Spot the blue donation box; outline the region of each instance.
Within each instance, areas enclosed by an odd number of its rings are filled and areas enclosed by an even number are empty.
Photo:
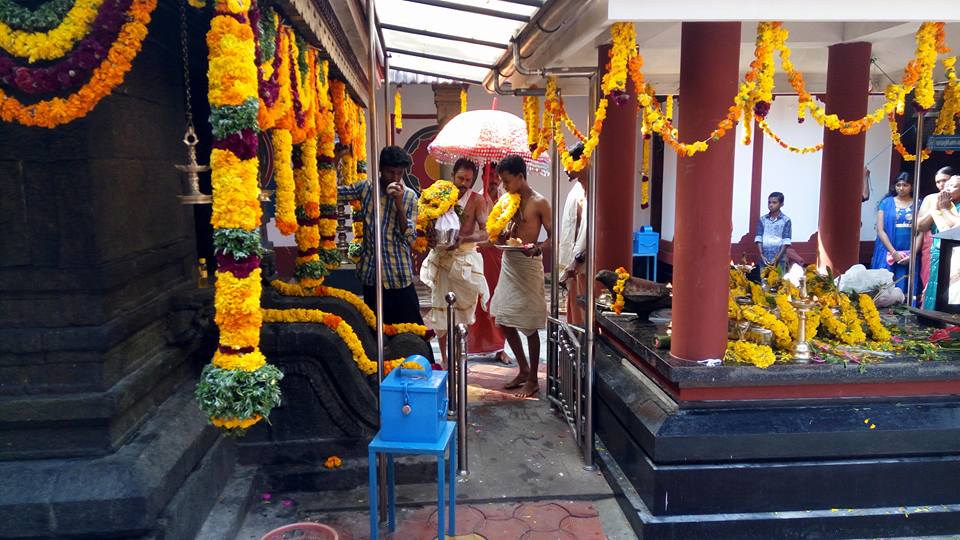
[[[420,364],[421,369],[396,368],[390,372],[380,385],[381,422],[379,436],[383,441],[400,442],[437,442],[445,426],[447,414],[447,371],[434,371],[429,361],[421,355],[407,357],[407,362],[413,361]]]

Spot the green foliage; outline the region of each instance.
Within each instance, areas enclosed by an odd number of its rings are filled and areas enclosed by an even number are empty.
[[[321,217],[326,216],[337,216],[337,206],[328,204],[321,204],[319,208]]]
[[[247,419],[259,414],[266,419],[272,409],[281,403],[281,393],[279,383],[284,374],[275,366],[267,364],[255,371],[227,370],[209,364],[204,367],[195,391],[195,396],[202,411],[209,417]],[[244,430],[237,430],[240,435]]]
[[[296,272],[295,272],[297,279],[321,279],[325,277],[330,273],[326,266],[322,261],[310,261],[296,267]]]
[[[276,44],[276,30],[274,25],[277,14],[272,8],[264,8],[261,12],[261,16],[259,21],[261,62],[269,60],[273,58],[275,54]]]
[[[355,261],[359,260],[363,252],[363,247],[361,243],[356,241],[352,241],[348,249],[348,257]]]
[[[329,268],[339,266],[342,261],[341,252],[337,249],[320,249],[318,254],[321,262]]]
[[[254,255],[258,256],[262,255],[264,251],[261,245],[261,240],[259,231],[249,231],[242,229],[237,229],[229,228],[227,229],[216,229],[213,233],[213,238],[214,250],[216,254],[228,255],[238,260],[241,260]]]
[[[75,5],[75,0],[52,0],[42,4],[33,9],[23,6],[12,0],[0,0],[0,20],[16,30],[21,30],[29,32],[44,32],[52,29],[60,25],[68,12]]]
[[[209,119],[214,137],[218,139],[225,139],[231,134],[247,129],[259,130],[258,117],[259,103],[257,97],[246,99],[241,105],[213,107]]]

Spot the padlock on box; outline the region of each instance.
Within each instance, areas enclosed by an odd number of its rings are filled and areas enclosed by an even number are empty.
[[[447,371],[433,371],[430,361],[422,356],[416,355],[407,358],[407,362],[417,362],[423,369],[410,369],[399,367],[390,372],[380,385],[380,438],[385,441],[396,442],[434,442],[439,440],[447,419]]]

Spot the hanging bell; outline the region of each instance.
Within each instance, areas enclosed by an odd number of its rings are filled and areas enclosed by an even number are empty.
[[[199,187],[199,173],[209,171],[210,167],[206,165],[198,165],[196,155],[196,147],[198,140],[193,127],[191,123],[187,129],[182,142],[187,146],[188,163],[184,165],[174,165],[179,170],[186,173],[187,185],[188,194],[177,196],[182,205],[209,204],[213,201],[211,196],[200,192]]]

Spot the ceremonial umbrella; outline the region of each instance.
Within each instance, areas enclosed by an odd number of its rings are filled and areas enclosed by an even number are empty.
[[[467,158],[476,162],[481,166],[488,162],[500,160],[509,155],[514,154],[521,156],[527,164],[528,170],[548,176],[550,168],[549,157],[545,151],[538,159],[533,159],[528,145],[526,125],[522,119],[512,114],[497,110],[476,110],[461,113],[451,119],[437,135],[427,150],[440,163],[453,164],[458,158]]]

